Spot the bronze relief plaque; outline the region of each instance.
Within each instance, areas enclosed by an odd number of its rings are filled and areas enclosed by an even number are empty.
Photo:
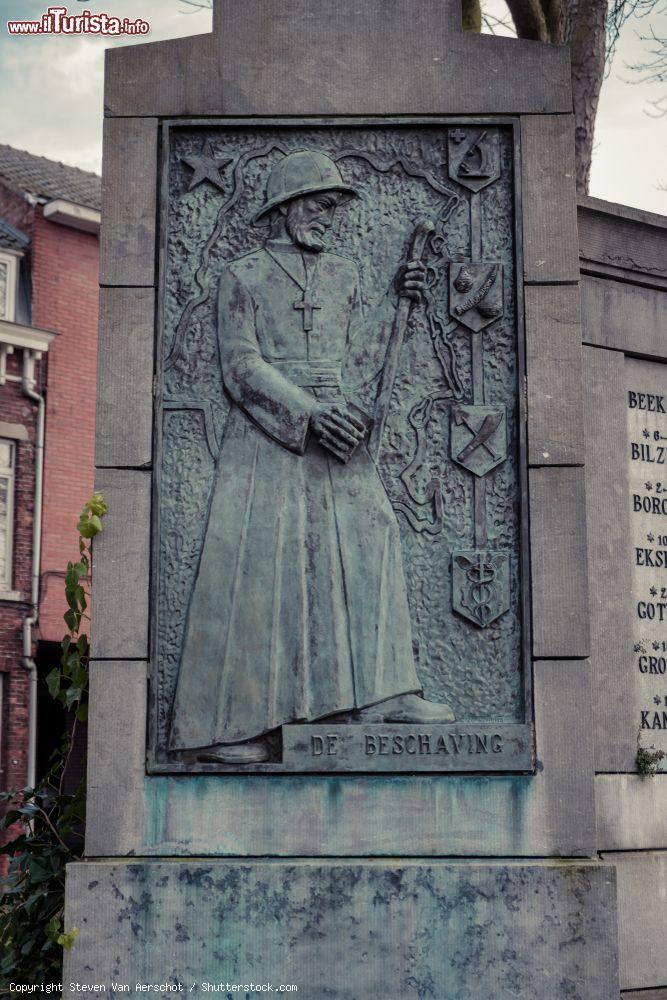
[[[150,771],[184,772],[526,771],[532,768],[525,520],[525,483],[522,400],[523,348],[516,279],[519,251],[516,222],[518,144],[513,121],[340,122],[168,122],[163,126],[162,241],[157,367],[156,483],[154,513]]]

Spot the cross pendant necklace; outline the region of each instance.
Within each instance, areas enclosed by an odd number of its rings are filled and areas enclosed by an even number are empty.
[[[304,332],[310,332],[313,328],[313,316],[314,310],[318,310],[322,307],[312,302],[307,300],[307,295],[308,289],[303,289],[303,295],[301,301],[294,302],[293,309],[302,311],[302,328]]]
[[[275,262],[284,272],[302,291],[301,301],[293,302],[293,309],[302,312],[302,328],[305,333],[310,333],[313,329],[314,311],[323,308],[310,299],[310,293],[313,286],[319,258],[317,257],[309,275],[305,258],[301,254],[301,259],[303,263],[305,278],[305,284],[301,282],[291,270],[287,268],[280,258],[282,255],[275,252],[268,244],[266,249]]]
[[[302,256],[305,276],[305,284],[302,288],[302,296],[301,301],[296,301],[293,305],[293,309],[301,311],[302,317],[302,330],[307,333],[313,330],[314,310],[321,310],[321,306],[315,304],[310,295],[314,281],[319,257],[316,258],[311,273],[309,275],[305,257]]]

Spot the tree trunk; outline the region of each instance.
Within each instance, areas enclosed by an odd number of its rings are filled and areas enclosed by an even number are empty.
[[[588,189],[593,149],[595,124],[605,65],[606,23],[609,0],[506,0],[518,37],[557,44],[568,44],[570,51],[573,106],[575,121],[576,185],[578,193],[586,193]],[[462,20],[464,29],[478,32],[481,28],[480,0],[462,0]]]
[[[577,191],[584,194],[588,191],[594,139],[595,122],[605,67],[605,30],[608,2],[603,0],[570,0],[571,13],[568,42],[570,49],[573,104],[575,120],[576,176]]]
[[[506,0],[518,37],[526,39],[545,42],[550,41],[548,36],[546,20],[543,5],[547,0]]]
[[[463,30],[477,32],[481,32],[482,22],[482,16],[480,0],[462,0],[462,24]]]

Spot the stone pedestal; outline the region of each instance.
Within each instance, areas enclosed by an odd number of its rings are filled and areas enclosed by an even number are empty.
[[[296,986],[295,995],[310,1000],[396,1000],[426,998],[441,1000],[515,1000],[519,997],[544,1000],[611,1000],[618,997],[614,868],[588,863],[446,863],[423,858],[372,862],[355,860],[151,861],[107,861],[72,865],[68,877],[68,915],[81,931],[66,964],[65,982],[76,980],[99,985],[93,997],[108,997],[112,983],[129,985],[134,997],[136,984],[183,984],[186,996],[237,996],[244,985]]]

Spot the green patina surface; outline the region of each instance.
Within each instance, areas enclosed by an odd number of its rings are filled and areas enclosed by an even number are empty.
[[[304,1000],[404,1000],[478,1000],[483,995],[499,1000],[608,1000],[619,993],[616,965],[615,880],[612,866],[571,863],[561,868],[538,864],[435,863],[423,860],[419,862],[265,862],[104,862],[70,865],[68,881],[68,920],[81,930],[65,965],[65,981],[112,983],[186,983],[193,996],[207,995],[203,984],[266,983],[295,985]],[[225,987],[218,995],[233,996]]]
[[[526,711],[521,651],[520,511],[513,129],[463,123],[449,127],[179,127],[170,129],[165,182],[162,373],[162,415],[159,427],[159,526],[152,685],[154,758],[158,770],[168,765],[167,747],[202,745],[248,738],[286,721],[311,720],[422,686],[426,697],[451,707],[457,721],[524,722]],[[434,226],[423,253],[427,276],[427,306],[412,309],[389,403],[377,475],[360,448],[345,467],[305,438],[303,392],[329,398],[333,387],[304,388],[302,365],[342,367],[342,392],[372,414],[379,370],[397,308],[393,282],[417,226],[424,219]],[[295,255],[272,253],[267,231],[252,225],[268,196],[264,189],[287,153],[302,149],[333,158],[346,188],[359,196],[338,206],[311,278],[283,265]],[[260,391],[238,386],[239,349],[253,336],[271,377]],[[308,314],[294,309],[299,280],[317,307]],[[367,670],[370,663],[382,663],[381,678]]]

